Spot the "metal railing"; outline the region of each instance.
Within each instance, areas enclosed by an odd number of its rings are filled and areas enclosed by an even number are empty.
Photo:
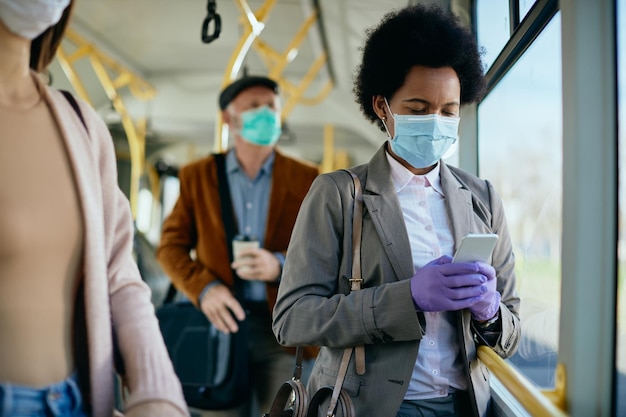
[[[563,364],[558,364],[556,372],[556,377],[555,390],[551,391],[541,391],[525,377],[507,363],[491,349],[485,346],[480,346],[478,349],[478,357],[505,387],[530,414],[534,416],[559,417],[565,417],[568,415],[565,411],[565,370]]]
[[[145,160],[145,153],[146,119],[142,118],[134,122],[130,115],[120,93],[120,89],[127,88],[136,99],[147,101],[153,99],[156,94],[156,89],[137,74],[106,54],[71,28],[69,28],[62,43],[57,51],[57,58],[61,67],[77,94],[84,100],[92,104],[86,89],[76,69],[76,63],[81,60],[88,59],[99,81],[115,110],[119,114],[129,145],[131,165],[131,172],[129,198],[134,219],[136,217],[140,179],[144,172]]]

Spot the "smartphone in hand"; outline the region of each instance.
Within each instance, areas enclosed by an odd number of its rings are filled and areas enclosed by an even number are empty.
[[[490,257],[498,238],[498,234],[468,234],[462,238],[460,245],[453,258],[453,263],[464,262],[473,262],[478,261],[488,263]]]

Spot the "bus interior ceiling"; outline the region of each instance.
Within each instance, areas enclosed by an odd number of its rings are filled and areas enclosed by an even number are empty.
[[[384,139],[384,134],[362,116],[352,93],[353,79],[366,29],[377,23],[386,12],[416,1],[398,0],[275,0],[185,0],[174,2],[163,0],[78,0],[68,35],[61,45],[62,53],[49,68],[52,86],[60,88],[81,92],[106,121],[114,137],[119,159],[129,159],[128,127],[120,116],[120,102],[135,126],[145,118],[145,163],[151,165],[159,158],[176,167],[213,151],[224,149],[228,144],[216,139],[219,123],[217,96],[227,82],[244,74],[275,76],[280,82],[283,101],[285,129],[278,146],[285,152],[318,163],[322,163],[325,142],[327,147],[344,155],[344,164],[365,163]],[[440,1],[469,21],[467,1]],[[213,35],[218,28],[214,14],[220,15],[219,37],[207,44],[202,41],[203,24],[207,23],[206,34]],[[258,36],[244,55],[243,38],[252,31]],[[252,11],[261,24],[251,24],[245,11]],[[103,82],[97,66],[103,68],[112,85]],[[137,89],[148,89],[150,94],[135,94]],[[94,63],[94,56],[102,58],[102,65]],[[238,53],[244,58],[239,62],[236,58]]]

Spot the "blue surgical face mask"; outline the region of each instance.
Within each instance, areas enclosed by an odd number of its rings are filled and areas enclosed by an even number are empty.
[[[242,112],[240,116],[241,122],[240,136],[250,143],[262,146],[271,146],[277,142],[282,132],[280,117],[277,112],[273,111],[267,106],[263,106],[249,111]]]
[[[394,135],[390,142],[392,151],[415,168],[424,168],[429,167],[437,163],[458,139],[458,128],[460,117],[443,117],[436,114],[420,115],[405,115],[393,114],[394,124]]]

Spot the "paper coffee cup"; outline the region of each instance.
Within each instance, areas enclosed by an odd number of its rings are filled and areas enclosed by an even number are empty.
[[[248,249],[258,248],[260,247],[260,243],[254,236],[236,235],[232,242],[233,255],[234,261],[241,260],[241,252]],[[243,271],[246,267],[240,267],[237,271]]]

